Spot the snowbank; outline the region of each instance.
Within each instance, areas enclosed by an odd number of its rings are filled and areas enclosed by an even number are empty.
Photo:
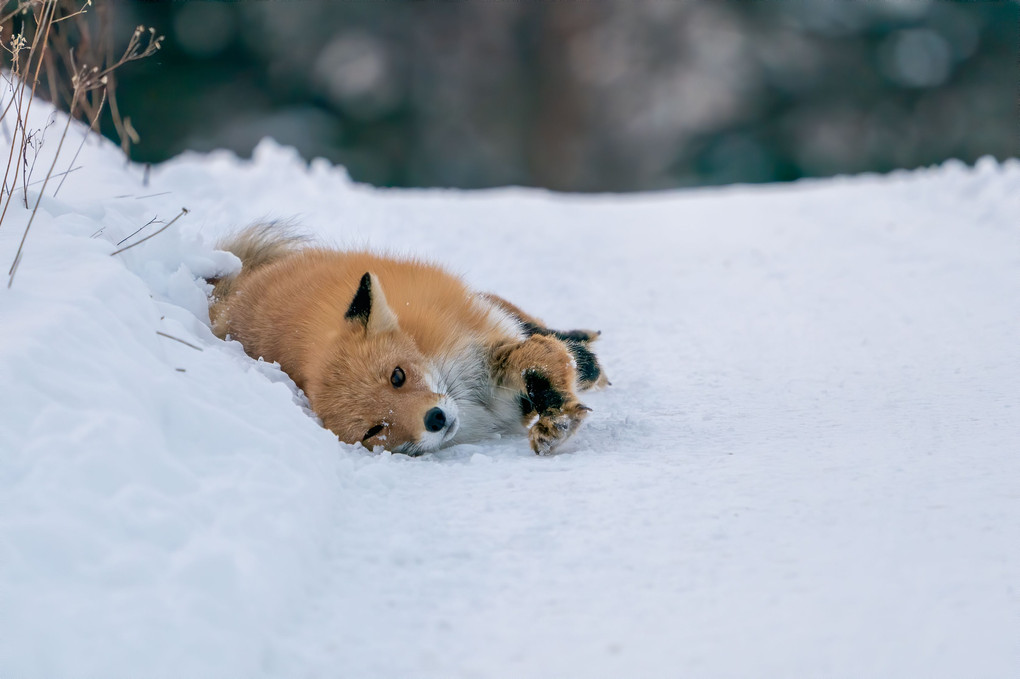
[[[1016,676],[1020,633],[1020,306],[1020,164],[986,162],[884,176],[635,196],[576,197],[513,189],[481,192],[376,190],[353,184],[342,170],[264,141],[250,162],[223,153],[182,156],[147,173],[93,139],[55,199],[47,188],[14,285],[0,299],[0,677],[227,677]],[[287,376],[210,335],[202,277],[237,265],[211,245],[220,235],[264,217],[292,218],[324,241],[429,256],[559,326],[602,328],[601,355],[614,387],[585,399],[596,411],[560,456],[536,458],[522,439],[461,446],[415,460],[342,445],[314,421]],[[0,262],[11,260],[29,213],[13,204],[0,230]],[[146,234],[184,206],[191,211],[161,235],[111,258],[110,253]]]

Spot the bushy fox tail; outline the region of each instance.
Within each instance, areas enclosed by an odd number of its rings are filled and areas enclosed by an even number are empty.
[[[288,225],[278,222],[253,224],[245,229],[222,240],[218,245],[219,249],[231,252],[242,261],[242,269],[240,273],[209,280],[214,285],[213,298],[217,301],[225,300],[229,296],[234,283],[239,276],[246,275],[299,249],[308,242],[309,238],[296,234]]]
[[[224,239],[218,244],[219,248],[235,254],[243,262],[240,273],[209,279],[213,286],[213,290],[210,307],[210,319],[213,333],[224,339],[228,331],[228,321],[232,290],[240,277],[247,275],[298,250],[308,242],[308,238],[297,234],[285,224],[272,222],[254,224],[235,234]]]

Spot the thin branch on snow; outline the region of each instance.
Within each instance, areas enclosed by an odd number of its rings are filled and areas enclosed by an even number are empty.
[[[55,177],[62,176],[81,169],[84,167],[79,165],[72,168],[66,171],[60,173],[56,173],[52,176]],[[43,183],[46,179],[39,179],[29,182],[28,185],[29,187],[37,185]]]
[[[69,165],[69,169],[62,174],[61,180],[54,191],[53,197],[56,197],[62,187],[67,175],[71,170],[86,142],[89,136],[97,127],[98,120],[106,100],[107,93],[105,89],[101,93],[100,103],[97,107],[96,112],[89,126],[86,130],[81,142],[73,157]]]
[[[55,155],[35,203],[21,239],[14,261],[9,272],[8,290],[11,288],[19,264],[26,239],[34,220],[46,188],[54,170],[69,129],[72,117],[68,116],[63,132],[57,147]],[[70,109],[73,111],[80,91],[76,88],[74,98]],[[11,199],[8,195],[8,204]],[[4,208],[6,212],[7,203]]]
[[[138,241],[115,251],[111,253],[111,256],[117,255],[150,239],[163,232],[177,221],[181,217],[190,212],[187,208],[182,207],[181,212],[165,225],[153,233]]]
[[[176,341],[180,343],[190,347],[198,351],[203,351],[202,347],[196,345],[184,340],[169,334],[162,331],[157,330],[156,334]]]
[[[158,215],[152,218],[151,220],[123,239],[116,244],[118,246],[122,245],[126,241],[130,239],[136,235],[150,225],[157,221]]]

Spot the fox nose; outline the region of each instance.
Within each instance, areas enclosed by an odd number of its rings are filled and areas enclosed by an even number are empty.
[[[427,431],[432,432],[437,432],[441,430],[446,426],[447,420],[444,411],[440,408],[436,407],[431,409],[425,414],[424,421]]]

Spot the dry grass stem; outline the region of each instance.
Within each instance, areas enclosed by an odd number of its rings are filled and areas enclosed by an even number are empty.
[[[94,22],[85,16],[93,0],[22,0],[0,1],[0,56],[9,55],[8,74],[0,74],[10,98],[0,113],[0,122],[7,134],[7,115],[13,111],[14,121],[7,162],[0,190],[0,228],[3,224],[14,195],[19,171],[21,175],[25,209],[29,209],[28,188],[37,184],[32,177],[50,123],[39,129],[28,130],[31,109],[41,77],[45,72],[46,90],[56,106],[65,101],[69,114],[53,157],[33,206],[8,273],[10,288],[23,257],[25,243],[50,179],[61,177],[53,195],[58,194],[67,175],[77,168],[75,164],[90,132],[98,129],[99,119],[107,103],[124,151],[138,138],[128,118],[122,118],[115,99],[114,71],[127,63],[150,56],[160,49],[163,39],[151,28],[137,26],[120,57],[114,58],[111,32],[112,0],[103,0],[97,11],[99,31],[93,31]],[[80,117],[89,125],[65,172],[55,172],[72,120]],[[156,235],[187,213],[186,209],[157,232],[112,254],[117,254]]]
[[[157,221],[157,217],[153,217],[152,219],[134,232],[130,234],[117,243],[118,247],[119,246],[136,235],[150,225]]]
[[[86,129],[81,142],[78,147],[68,166],[69,170],[61,173],[62,177],[55,190],[53,196],[56,197],[62,187],[67,175],[71,170],[87,140],[90,133],[96,129],[96,126],[106,98],[106,93],[104,89],[98,109],[92,119],[90,126]]]
[[[202,347],[196,345],[184,340],[169,334],[162,331],[157,330],[156,334],[170,339],[178,342],[194,349],[198,351],[203,351]]]
[[[55,166],[68,132],[72,118],[68,117],[52,163],[51,164],[45,180],[36,200],[22,237],[13,263],[9,272],[9,279],[7,287],[10,288],[12,284],[19,264],[21,260],[22,251],[28,234],[36,215],[47,185],[53,173]],[[7,197],[9,202],[10,196]]]
[[[41,11],[34,7],[37,25],[31,46],[28,50],[28,59],[24,72],[20,72],[20,54],[26,43],[23,33],[12,39],[11,49],[13,64],[12,72],[20,86],[17,96],[17,123],[12,141],[11,153],[13,153],[18,129],[21,128],[22,138],[17,158],[14,162],[15,169],[21,165],[29,144],[29,135],[25,128],[34,98],[39,73],[48,44],[48,39],[57,5],[57,0],[43,0]],[[4,186],[7,194],[3,209],[0,213],[0,227],[12,200],[15,178],[10,186],[6,185],[11,168],[10,156],[4,178]],[[12,283],[14,274],[20,261],[25,239],[35,213],[34,209],[20,243],[9,273],[8,289]],[[24,76],[30,71],[33,57],[36,57],[36,67],[32,79],[32,87],[30,96],[24,110],[21,109],[26,83]],[[40,35],[43,39],[40,45]]]
[[[119,249],[111,253],[111,256],[117,255],[150,239],[161,233],[167,229],[183,216],[189,213],[188,209],[182,207],[181,212],[170,221],[158,230],[134,243]]]

